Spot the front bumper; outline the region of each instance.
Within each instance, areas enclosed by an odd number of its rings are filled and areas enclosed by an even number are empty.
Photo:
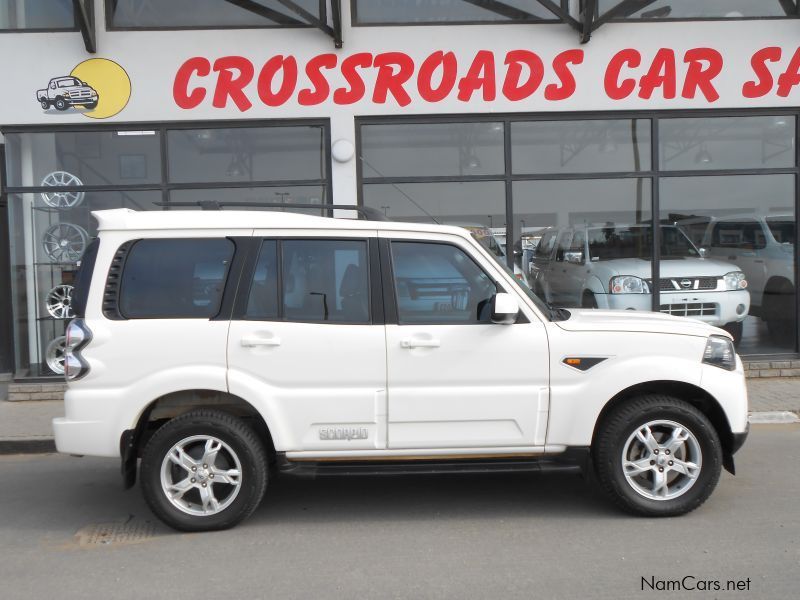
[[[721,326],[729,323],[742,321],[748,316],[750,305],[750,295],[746,290],[691,292],[660,292],[660,313],[692,318],[716,326]],[[648,311],[652,310],[652,294],[603,294],[595,296],[599,307],[614,310],[635,310]]]
[[[730,454],[733,455],[743,446],[749,434],[750,428],[750,423],[748,422],[744,431],[739,433],[733,433],[731,437],[731,441]]]

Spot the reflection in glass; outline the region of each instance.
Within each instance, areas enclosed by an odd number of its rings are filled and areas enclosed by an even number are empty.
[[[741,324],[733,324],[727,329],[740,341],[738,351],[743,354],[758,354],[792,351],[796,349],[795,337],[797,313],[795,290],[795,244],[794,175],[742,175],[722,177],[661,178],[660,195],[662,218],[677,224],[707,254],[706,265],[717,265],[718,271],[743,273],[749,295],[749,308]]]
[[[41,0],[0,0],[0,30],[29,29],[76,29],[72,0],[49,0],[45,2]]]
[[[111,26],[120,28],[235,27],[287,27],[308,26],[304,19],[276,0],[254,0],[248,3],[251,9],[223,0],[149,0],[145,3],[140,0],[106,0],[106,9]],[[293,0],[303,9],[319,17],[320,3],[316,0]]]
[[[646,171],[650,170],[650,120],[637,120],[537,121],[511,123],[513,170],[515,174],[600,172],[623,172]]]
[[[651,311],[652,301],[648,281],[651,277],[650,258],[652,252],[651,223],[651,182],[645,179],[605,179],[601,180],[566,180],[518,181],[513,184],[515,262],[539,297],[556,306],[640,310]],[[612,287],[612,279],[622,276],[626,279],[616,281],[619,287]]]
[[[363,24],[390,23],[425,23],[471,21],[481,22],[524,21],[553,20],[556,18],[553,13],[544,8],[538,0],[506,0],[502,2],[465,0],[356,0],[354,7],[355,16],[354,21]]]
[[[624,18],[648,20],[670,18],[684,19],[695,18],[730,18],[776,16],[788,16],[781,0],[656,0],[651,2],[639,3],[634,3],[629,11],[619,17]],[[601,15],[620,4],[619,0],[599,0],[598,7]]]
[[[157,183],[161,182],[160,139],[158,131],[140,131],[133,135],[120,135],[114,131],[66,131],[45,133],[10,133],[5,135],[7,171],[7,186],[14,187],[89,185],[123,185]]]
[[[691,170],[776,168],[793,167],[795,159],[795,117],[778,114],[774,116],[697,118],[661,119],[659,123],[660,158],[661,168],[667,170]]]
[[[169,175],[172,182],[228,182],[306,180],[324,178],[326,172],[323,147],[323,129],[320,125],[299,127],[277,127],[177,130],[169,130],[168,136]]]
[[[363,186],[364,205],[379,209],[393,220],[448,224],[466,227],[487,227],[496,233],[501,230],[503,237],[505,232],[505,203],[504,182],[497,181],[487,182],[450,182],[399,184],[367,184]]]
[[[366,125],[361,128],[362,166],[363,177],[444,176],[462,176],[502,174],[504,170],[503,123],[447,123],[425,124],[398,123],[385,125]]]
[[[202,210],[201,202],[226,202],[243,203],[243,206],[221,207],[226,210],[279,210],[275,208],[262,208],[247,205],[251,203],[314,204],[327,204],[325,186],[274,186],[270,187],[201,189],[174,190],[170,193],[170,203],[197,203],[197,206],[183,206],[177,207],[183,210]],[[292,212],[321,215],[323,211],[308,209],[286,209]]]

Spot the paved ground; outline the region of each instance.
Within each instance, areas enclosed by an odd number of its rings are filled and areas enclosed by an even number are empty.
[[[800,468],[800,425],[757,426],[737,459],[739,476],[724,474],[714,495],[703,507],[686,517],[655,520],[622,515],[575,475],[462,476],[305,480],[281,479],[272,483],[265,502],[254,516],[233,531],[207,534],[178,534],[154,524],[137,488],[125,493],[120,488],[116,461],[48,455],[0,457],[0,515],[0,595],[4,600],[112,598],[119,600],[150,598],[190,599],[205,598],[480,598],[679,598],[796,598],[800,557]],[[723,581],[736,580],[750,592],[652,592],[641,580],[678,580],[686,576]]]

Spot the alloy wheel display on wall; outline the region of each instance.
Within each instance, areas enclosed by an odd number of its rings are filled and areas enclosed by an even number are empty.
[[[70,223],[58,223],[48,227],[43,236],[42,242],[46,255],[54,262],[64,263],[78,261],[83,254],[88,244],[89,238],[87,231],[78,225]]]
[[[71,319],[74,315],[71,304],[72,302],[73,286],[62,284],[54,287],[48,292],[45,302],[47,311],[53,318],[60,319]]]
[[[79,205],[83,202],[85,195],[83,191],[71,191],[59,189],[57,190],[42,192],[40,196],[47,206],[61,210],[67,210],[75,207]],[[77,177],[65,171],[54,171],[45,176],[41,183],[42,186],[65,187],[83,186],[83,182]]]
[[[45,358],[48,368],[54,373],[61,375],[65,374],[66,340],[66,336],[59,336],[51,341],[48,345],[45,352]]]

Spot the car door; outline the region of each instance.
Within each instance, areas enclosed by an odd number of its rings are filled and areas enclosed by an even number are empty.
[[[545,439],[549,396],[548,389],[549,363],[547,338],[543,323],[532,314],[511,325],[493,324],[490,319],[491,301],[497,290],[508,290],[519,299],[518,293],[507,282],[498,284],[497,267],[485,261],[476,260],[463,242],[394,238],[382,244],[382,265],[388,264],[384,295],[387,299],[388,427],[388,448],[393,449],[462,449],[541,446]]]
[[[374,277],[369,270],[378,268],[376,240],[366,238],[356,232],[353,237],[263,239],[249,277],[241,283],[229,335],[228,351],[230,392],[254,402],[275,429],[272,433],[280,450],[349,450],[386,448],[386,371],[385,336],[379,287],[375,290],[369,286]]]
[[[766,237],[760,223],[754,219],[744,218],[717,222],[714,226],[711,242],[711,255],[715,258],[731,262],[744,272],[748,283],[748,287],[754,304],[760,306],[766,279],[766,264],[763,258],[758,252],[766,246]]]
[[[575,306],[577,295],[572,277],[572,265],[567,260],[574,232],[570,230],[563,230],[559,235],[556,244],[556,252],[547,276],[548,285],[551,293],[551,302],[557,306]]]

